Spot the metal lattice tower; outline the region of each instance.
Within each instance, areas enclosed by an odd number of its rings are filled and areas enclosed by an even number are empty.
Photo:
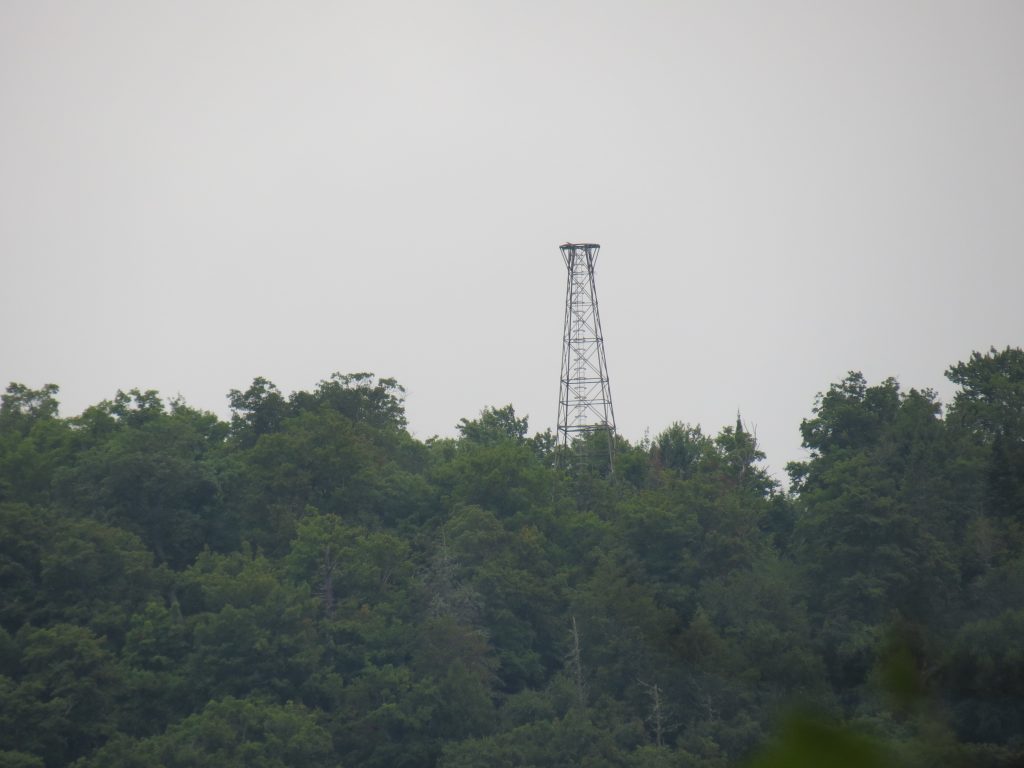
[[[594,270],[600,246],[592,243],[566,244],[559,246],[567,269],[567,280],[557,437],[559,445],[575,448],[578,460],[588,464],[597,457],[593,453],[599,450],[596,433],[605,433],[607,441],[608,466],[611,467],[614,446],[615,424],[595,283]]]

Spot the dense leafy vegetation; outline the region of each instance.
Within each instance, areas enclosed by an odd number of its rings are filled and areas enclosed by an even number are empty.
[[[126,768],[130,766],[442,766],[631,766],[713,768],[752,761],[758,765],[1021,765],[1024,750],[1024,351],[1007,349],[973,355],[946,373],[960,389],[944,414],[934,394],[852,374],[823,393],[801,428],[809,459],[791,466],[788,492],[766,474],[755,438],[738,422],[713,436],[680,422],[636,446],[619,440],[614,472],[559,469],[551,433],[528,436],[528,422],[507,405],[461,421],[458,439],[414,440],[407,431],[399,385],[367,374],[334,375],[312,390],[286,395],[264,378],[230,394],[230,423],[150,391],[122,392],[72,418],[59,417],[56,387],[8,386],[0,407],[0,765]]]

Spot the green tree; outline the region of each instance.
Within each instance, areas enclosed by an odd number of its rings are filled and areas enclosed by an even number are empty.
[[[404,666],[368,664],[344,689],[341,704],[334,718],[334,739],[344,763],[372,768],[430,765],[435,762],[439,746],[436,739],[429,736],[427,730],[436,700],[433,683],[417,680],[410,668]]]
[[[66,518],[46,508],[0,504],[0,624],[15,633],[24,623],[43,626],[59,623],[88,624],[94,631],[116,642],[122,639],[127,618],[161,588],[162,577],[153,567],[152,555],[132,533],[88,519]]]
[[[336,412],[355,423],[364,424],[382,430],[403,430],[406,425],[404,406],[404,389],[394,378],[377,378],[374,374],[365,372],[346,374],[335,373],[318,384],[317,388],[311,392],[294,392],[289,401],[296,413],[320,411],[326,409]]]
[[[183,410],[167,415],[153,393],[135,394],[131,400],[121,392],[113,410],[125,424],[106,440],[82,452],[73,466],[63,468],[54,481],[60,506],[124,528],[137,534],[162,561],[179,568],[187,564],[211,537],[211,527],[218,510],[218,480],[206,459],[219,443],[198,430],[193,414]]]
[[[38,390],[33,390],[20,383],[12,382],[7,387],[4,394],[0,396],[0,432],[17,432],[24,436],[28,434],[34,424],[41,420],[56,419],[59,411],[59,404],[56,398],[60,388],[54,384],[47,384]]]
[[[657,464],[682,476],[690,476],[705,456],[714,450],[713,441],[702,433],[700,426],[693,426],[679,422],[674,423],[658,435],[653,442],[652,451]]]
[[[974,352],[968,362],[962,362],[947,369],[946,376],[960,387],[954,397],[948,419],[955,427],[966,431],[989,452],[987,475],[986,507],[989,513],[1003,521],[1004,530],[1019,543],[1024,537],[1024,409],[1024,349],[1008,347],[1000,352],[993,348],[986,354]]]
[[[279,705],[257,699],[240,699],[226,697],[208,703],[200,713],[192,715],[172,726],[163,734],[142,740],[114,739],[83,764],[84,768],[140,768],[157,765],[173,768],[333,768],[340,764],[333,752],[329,734],[320,724],[315,713],[295,703]]]
[[[103,640],[84,628],[66,624],[58,624],[47,628],[22,627],[16,637],[19,653],[15,675],[0,701],[0,721],[17,724],[0,735],[0,748],[23,752],[43,758],[47,765],[65,765],[96,748],[115,732],[121,692],[123,688],[123,674],[113,655],[108,651]]]
[[[505,691],[515,691],[529,685],[540,686],[549,674],[561,666],[564,600],[560,598],[555,567],[550,561],[549,543],[537,528],[518,520],[501,520],[493,513],[474,506],[458,507],[445,527],[446,553],[457,568],[453,578],[460,581],[466,592],[448,596],[446,600],[453,609],[447,612],[466,624],[478,623],[495,646],[500,664],[498,673]],[[440,586],[427,584],[439,592]]]
[[[67,462],[71,456],[72,434],[66,423],[58,418],[57,385],[49,384],[38,390],[32,390],[19,383],[11,383],[0,397],[0,501],[20,501],[28,503],[45,503],[49,501],[52,478],[56,468]]]
[[[251,447],[262,435],[275,433],[279,430],[290,409],[288,403],[274,384],[263,377],[256,377],[245,393],[235,389],[230,390],[228,397],[232,412],[231,427],[235,437],[244,447]]]
[[[182,577],[181,607],[191,633],[192,647],[184,666],[195,700],[229,696],[263,695],[285,700],[298,691],[317,666],[321,656],[312,622],[315,607],[306,590],[287,583],[273,561],[245,549],[227,556],[204,551]]]
[[[232,511],[238,518],[242,537],[276,555],[284,553],[308,507],[353,519],[365,520],[373,517],[374,488],[380,475],[378,464],[383,458],[381,451],[372,443],[372,437],[347,417],[333,410],[305,411],[284,421],[280,432],[263,436],[255,446],[243,455],[241,471],[233,478]]]
[[[482,410],[478,419],[474,420],[461,419],[457,427],[462,439],[467,442],[478,445],[492,445],[504,441],[510,441],[521,444],[525,441],[528,428],[528,417],[517,418],[513,406],[510,404],[500,408],[487,407]]]
[[[952,694],[954,723],[959,737],[966,742],[1002,744],[1009,743],[1020,756],[1023,751],[1018,738],[1024,730],[1024,656],[1021,652],[1019,639],[1024,628],[1024,609],[1008,608],[994,617],[970,622],[960,628],[952,647],[949,660],[943,671]]]
[[[851,374],[842,384],[834,384],[815,408],[815,418],[802,423],[803,438],[812,455],[811,461],[789,467],[798,494],[795,537],[800,543],[795,554],[806,570],[812,610],[822,617],[821,632],[830,669],[838,686],[849,688],[864,682],[886,625],[894,611],[911,620],[926,622],[944,614],[957,587],[959,572],[951,543],[957,496],[947,481],[948,444],[934,393],[911,391],[904,396],[893,378],[869,388],[860,374]]]

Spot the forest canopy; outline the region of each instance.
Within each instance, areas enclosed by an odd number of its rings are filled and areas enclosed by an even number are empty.
[[[548,766],[721,768],[734,765],[1015,766],[1024,756],[1024,351],[1008,348],[975,353],[945,371],[957,392],[945,408],[934,393],[852,373],[822,391],[799,427],[809,458],[789,465],[787,489],[767,474],[757,440],[740,419],[714,433],[681,421],[636,444],[617,438],[613,465],[586,467],[564,460],[550,432],[530,434],[528,420],[506,404],[460,420],[456,438],[415,439],[407,430],[402,386],[367,373],[333,374],[309,390],[285,394],[264,377],[228,394],[229,421],[153,391],[122,391],[72,417],[60,416],[58,386],[9,384],[0,402],[0,765],[55,768],[373,766]]]

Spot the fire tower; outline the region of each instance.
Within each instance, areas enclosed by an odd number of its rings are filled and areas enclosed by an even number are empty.
[[[567,243],[559,247],[567,269],[567,280],[557,437],[559,445],[573,449],[579,463],[596,463],[598,453],[603,455],[606,447],[609,467],[612,461],[615,432],[615,422],[595,282],[594,271],[600,245],[591,243]],[[598,433],[603,434],[606,440],[599,439]]]

